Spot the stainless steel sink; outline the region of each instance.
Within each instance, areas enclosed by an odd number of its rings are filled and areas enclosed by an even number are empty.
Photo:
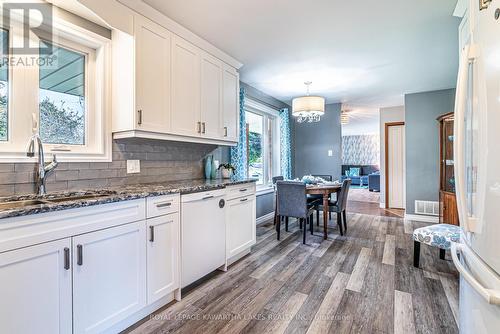
[[[3,210],[16,209],[28,206],[46,204],[48,203],[48,201],[42,200],[20,200],[18,201],[11,201],[0,203],[0,210]]]

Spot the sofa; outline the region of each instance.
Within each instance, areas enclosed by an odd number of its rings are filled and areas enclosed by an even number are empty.
[[[369,191],[376,192],[380,192],[380,171],[379,173],[378,171],[369,175],[368,176],[368,187]]]
[[[365,186],[369,186],[369,175],[379,172],[378,166],[374,165],[342,165],[342,172],[341,181],[348,179],[348,178],[352,180],[352,185]],[[359,176],[355,176],[347,175],[347,172],[352,168],[359,168],[360,172]]]

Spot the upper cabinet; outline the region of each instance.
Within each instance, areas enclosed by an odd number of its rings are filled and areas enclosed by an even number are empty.
[[[135,21],[136,64],[136,78],[135,82],[136,92],[136,107],[137,111],[135,117],[136,128],[144,131],[167,132],[171,130],[171,60],[171,44],[172,34],[168,31],[160,26],[144,18],[138,16]]]
[[[236,68],[228,64],[211,53],[168,30],[162,26],[138,14],[134,14],[134,36],[118,31],[113,31],[113,126],[114,138],[123,138],[136,137],[229,145],[234,145],[238,140],[239,88],[239,76]]]

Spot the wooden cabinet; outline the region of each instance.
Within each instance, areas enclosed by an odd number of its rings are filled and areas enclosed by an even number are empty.
[[[225,65],[224,64],[223,73],[223,109],[222,124],[223,137],[230,141],[238,142],[239,118],[239,75],[235,68]]]
[[[71,238],[59,240],[11,251],[0,254],[0,327],[2,333],[60,333],[72,333],[72,294],[71,279],[70,256]]]
[[[232,199],[227,201],[226,218],[227,250],[227,258],[229,259],[250,248],[256,241],[256,198],[254,194],[248,196]]]
[[[456,201],[455,190],[454,157],[453,147],[454,143],[454,113],[448,113],[438,118],[440,135],[439,134],[440,142],[440,222],[443,223],[455,225],[459,225],[458,213]]]
[[[170,107],[171,91],[170,87],[171,83],[170,63],[171,53],[171,33],[167,30],[147,19],[137,15],[135,22],[136,58],[136,104],[135,123],[140,130],[156,132],[168,132],[171,128],[171,119]]]
[[[180,237],[179,216],[178,212],[146,220],[147,221],[147,230],[148,234],[147,249],[147,273],[148,305],[165,296],[179,288],[180,280],[179,256],[180,252]]]
[[[201,132],[200,109],[200,50],[195,46],[179,37],[174,36],[172,44],[172,132],[176,134],[192,136],[198,136]]]
[[[100,333],[116,323],[125,319],[146,306],[146,237],[144,221],[111,228],[74,237],[72,241],[73,247],[73,311],[74,315],[73,326],[75,333]]]
[[[222,116],[222,94],[223,66],[221,61],[207,53],[203,51],[201,58],[201,134],[203,137],[219,139],[222,135],[222,128],[221,124]]]
[[[234,145],[238,140],[239,98],[239,78],[237,70],[209,52],[173,33],[156,23],[138,14],[134,18],[134,36],[118,31],[113,31],[113,57],[112,61],[113,91],[112,103],[113,109],[113,135],[115,139],[135,137],[228,145]]]

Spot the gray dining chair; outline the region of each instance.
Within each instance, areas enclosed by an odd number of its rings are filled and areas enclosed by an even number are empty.
[[[321,178],[326,181],[330,182],[334,180],[333,179],[332,175],[313,174],[312,176]],[[308,195],[308,198],[310,198],[310,201],[321,200],[323,199],[322,195]],[[329,212],[329,219],[331,219],[331,212]],[[319,221],[318,219],[317,224],[319,227]],[[331,200],[331,194],[330,196],[330,202]]]
[[[306,194],[306,186],[303,182],[287,181],[278,181],[276,185],[277,187],[277,203],[276,208],[277,216],[275,220],[276,222],[277,240],[280,240],[280,229],[281,221],[280,217],[290,217],[297,218],[303,227],[303,244],[306,244],[306,236],[307,222],[309,225],[311,234],[313,234],[313,220],[314,204],[308,204]],[[288,231],[288,221],[286,221],[285,229]]]
[[[275,205],[277,205],[277,200],[276,183],[279,181],[283,181],[285,177],[281,176],[275,176],[273,177],[272,178],[272,183],[276,193],[275,198]],[[276,224],[277,215],[277,211],[275,207],[274,213],[275,211],[274,220],[274,224]],[[285,219],[287,220],[286,224],[288,227],[288,218],[281,217],[282,222],[284,218]]]
[[[337,224],[339,227],[340,235],[341,233],[342,237],[347,230],[347,220],[346,209],[349,189],[352,181],[349,179],[345,179],[342,184],[341,190],[337,195],[337,200],[335,201],[330,200],[329,205],[329,212],[337,213]],[[319,222],[319,211],[321,210],[325,214],[322,202],[317,201],[315,205],[317,219]],[[341,223],[343,219],[343,224]]]

